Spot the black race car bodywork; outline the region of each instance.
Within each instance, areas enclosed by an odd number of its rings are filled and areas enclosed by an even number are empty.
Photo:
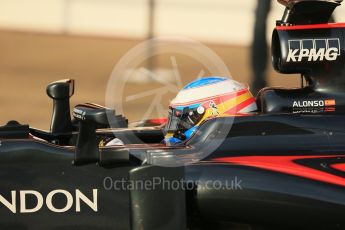
[[[53,83],[47,87],[47,93],[54,101],[53,119],[50,132],[41,131],[13,121],[0,128],[0,225],[3,229],[227,229],[250,226],[260,228],[285,229],[345,229],[345,223],[345,107],[345,57],[345,24],[327,24],[329,17],[341,1],[280,1],[287,6],[284,16],[273,33],[272,44],[273,65],[277,71],[284,73],[301,73],[308,85],[299,89],[264,88],[257,96],[259,112],[250,116],[222,117],[206,121],[192,138],[182,145],[169,147],[162,144],[163,134],[161,126],[150,126],[154,121],[141,122],[141,127],[128,128],[126,118],[114,114],[113,110],[90,104],[76,106],[73,111],[74,121],[70,120],[69,98],[73,93],[73,81],[67,80]],[[122,146],[98,147],[102,139],[118,137],[126,143]],[[140,189],[136,185],[151,182]],[[109,124],[115,125],[120,128],[112,129]],[[160,167],[177,165],[181,167]],[[30,135],[41,139],[31,139]],[[179,186],[173,187],[175,181]]]

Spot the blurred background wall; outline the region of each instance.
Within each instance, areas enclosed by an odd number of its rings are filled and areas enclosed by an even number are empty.
[[[132,38],[141,39],[147,36],[149,29],[150,0],[29,0],[25,1],[19,0],[0,0],[0,27],[17,30],[89,35],[114,36],[124,38]],[[182,35],[206,42],[248,45],[251,39],[251,28],[253,24],[253,13],[256,4],[256,0],[243,0],[239,1],[219,0],[155,0],[154,11],[154,32],[155,36],[164,35]],[[274,4],[270,22],[271,29],[273,28],[275,19],[281,17],[282,6]]]
[[[200,41],[205,44],[221,57],[230,70],[235,79],[249,84],[252,76],[249,58],[254,19],[254,13],[257,1],[253,0],[153,0],[12,0],[0,0],[0,124],[12,119],[44,129],[48,129],[51,113],[51,102],[45,94],[45,87],[49,82],[65,78],[76,78],[76,92],[72,100],[72,106],[78,103],[93,102],[104,104],[107,81],[114,66],[121,57],[133,47],[150,36],[172,35],[185,36]],[[269,78],[269,85],[292,87],[299,86],[299,76],[280,76],[269,67],[267,74]],[[127,115],[131,121],[142,118],[141,114],[152,98],[148,97],[138,102],[127,103]],[[178,60],[184,83],[191,81],[197,76],[195,64],[182,58]],[[281,18],[284,8],[272,0],[272,9],[268,21],[269,25],[267,33],[269,39],[276,20]],[[130,95],[141,90],[148,90],[156,85],[151,83],[137,84],[129,84],[126,94]],[[336,16],[337,21],[345,21],[345,7],[337,9]],[[161,57],[156,64],[170,69],[169,63]],[[169,100],[162,101],[162,107],[167,107]],[[165,98],[171,98],[175,95],[171,94]]]

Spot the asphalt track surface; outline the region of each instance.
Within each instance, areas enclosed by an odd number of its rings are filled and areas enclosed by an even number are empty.
[[[113,68],[120,58],[133,47],[141,41],[112,38],[74,36],[6,31],[0,31],[0,124],[4,124],[11,119],[42,129],[49,129],[52,109],[52,101],[45,95],[46,84],[59,79],[72,78],[76,80],[75,94],[71,100],[71,106],[86,102],[105,103],[105,91],[107,83]],[[221,57],[230,70],[234,79],[249,84],[252,75],[249,60],[250,47],[213,44],[205,44]],[[125,115],[132,121],[141,119],[144,115],[155,96],[146,96],[129,102],[123,99],[135,94],[144,92],[161,87],[159,83],[150,83],[142,84],[126,83],[122,98],[118,99],[123,105]],[[177,64],[184,84],[194,80],[200,72],[200,64],[183,56],[176,55]],[[275,73],[269,64],[268,76],[270,86],[298,87],[300,79],[297,75],[283,76]],[[163,55],[155,59],[156,68],[171,69],[170,55]],[[174,97],[174,93],[165,93],[160,102],[161,108],[167,108],[170,100]],[[150,116],[154,117],[158,114],[154,111]]]

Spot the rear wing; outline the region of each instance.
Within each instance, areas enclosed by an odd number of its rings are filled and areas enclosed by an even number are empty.
[[[282,4],[286,7],[284,15],[281,21],[277,21],[277,25],[296,25],[317,24],[321,24],[328,23],[336,7],[340,5],[343,0],[278,0],[278,2]]]

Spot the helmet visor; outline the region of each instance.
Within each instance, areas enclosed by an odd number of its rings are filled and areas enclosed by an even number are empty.
[[[168,133],[184,132],[192,128],[198,124],[204,116],[205,112],[199,108],[192,109],[187,107],[182,110],[179,110],[174,108],[170,108],[169,113],[168,121],[166,126],[165,128],[165,132]]]

